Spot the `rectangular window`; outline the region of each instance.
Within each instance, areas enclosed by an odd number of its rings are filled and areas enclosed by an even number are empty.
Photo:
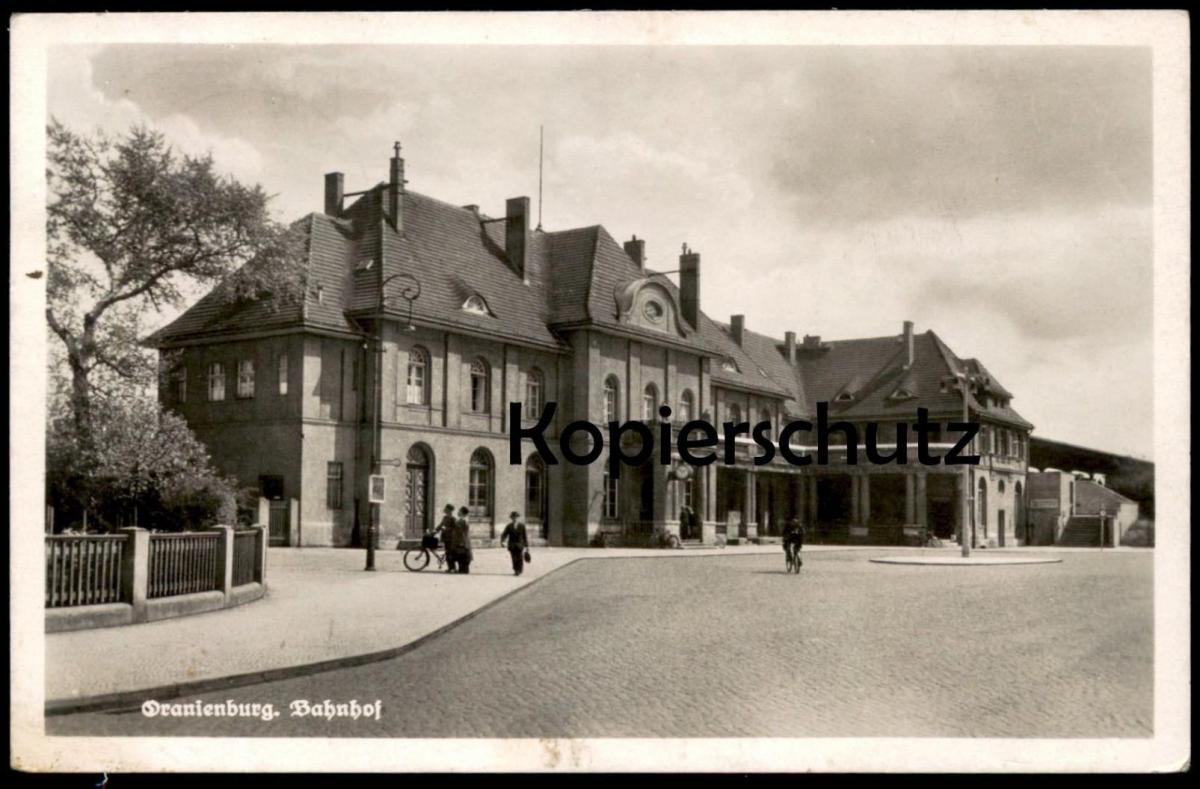
[[[470,471],[469,480],[468,505],[471,517],[490,517],[489,477],[489,470],[484,468],[477,468],[473,467]]]
[[[605,492],[603,517],[606,519],[617,519],[619,512],[619,478],[609,474],[607,463],[606,462],[604,474],[604,488]]]
[[[339,462],[327,462],[327,509],[339,510],[343,508],[343,464]]]
[[[241,360],[238,362],[237,397],[240,399],[253,398],[255,393],[255,373],[253,360]]]
[[[423,354],[414,349],[409,355],[407,367],[405,398],[406,403],[416,405],[426,405],[426,386],[427,364]]]
[[[174,370],[173,377],[173,392],[175,403],[186,403],[187,385],[187,367],[182,365]]]
[[[216,362],[209,365],[208,372],[208,400],[214,402],[225,400],[225,372],[223,363]]]
[[[279,356],[277,365],[278,369],[278,391],[279,395],[287,395],[288,391],[288,357],[285,353],[284,355]]]

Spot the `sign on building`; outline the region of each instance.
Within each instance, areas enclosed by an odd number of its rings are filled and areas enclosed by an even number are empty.
[[[381,504],[385,503],[386,497],[386,478],[381,475],[371,475],[369,479],[369,503],[376,504]]]
[[[1030,500],[1028,505],[1030,509],[1057,509],[1059,504],[1058,499],[1054,498],[1035,498]]]

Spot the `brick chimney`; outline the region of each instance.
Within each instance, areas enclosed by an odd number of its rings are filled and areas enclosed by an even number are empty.
[[[914,362],[915,357],[914,348],[914,340],[913,329],[914,325],[912,321],[903,321],[903,339],[906,350],[906,368],[911,367]]]
[[[325,174],[324,214],[333,217],[338,217],[342,214],[344,199],[344,174],[340,172],[333,172]]]
[[[505,249],[510,263],[527,284],[529,280],[527,270],[530,226],[529,225],[530,201],[529,197],[517,197],[506,200]]]
[[[785,351],[786,357],[790,365],[795,365],[797,356],[796,353],[796,333],[788,330],[785,334]]]
[[[644,239],[639,239],[633,234],[631,240],[624,242],[623,247],[626,253],[638,267],[639,271],[645,272],[645,243]]]
[[[680,257],[680,305],[683,316],[695,330],[699,330],[700,298],[700,254],[690,250],[684,243]]]
[[[820,335],[805,335],[802,342],[802,348],[806,350],[816,350],[821,348],[821,339]]]
[[[388,207],[387,215],[397,233],[403,233],[404,229],[403,223],[402,208],[403,203],[402,198],[405,183],[404,170],[404,161],[400,154],[400,142],[395,142],[394,147],[394,154],[390,163],[390,177],[386,203]]]
[[[732,315],[730,319],[730,329],[734,340],[739,346],[743,345],[745,328],[745,316],[741,314],[736,315]]]

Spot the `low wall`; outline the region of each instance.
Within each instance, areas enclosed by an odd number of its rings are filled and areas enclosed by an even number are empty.
[[[122,529],[117,535],[54,535],[46,537],[46,608],[45,631],[49,633],[132,624],[194,614],[240,605],[262,597],[266,592],[267,527],[259,526],[243,529],[220,526],[201,532],[154,534],[138,528]]]

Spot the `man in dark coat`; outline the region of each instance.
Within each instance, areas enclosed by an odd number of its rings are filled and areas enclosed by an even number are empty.
[[[455,572],[457,565],[457,558],[451,544],[456,526],[456,521],[454,517],[454,506],[449,503],[445,505],[443,518],[434,531],[441,541],[445,552],[447,567],[445,572]]]
[[[459,516],[456,522],[454,531],[458,572],[464,574],[469,574],[469,569],[473,556],[470,540],[469,524],[467,518],[470,510],[465,506],[459,508]]]
[[[503,531],[500,539],[501,547],[505,547],[506,540],[512,564],[514,575],[518,576],[522,575],[524,564],[524,556],[528,546],[526,526],[518,520],[519,512],[513,511],[510,515],[510,521]]]

